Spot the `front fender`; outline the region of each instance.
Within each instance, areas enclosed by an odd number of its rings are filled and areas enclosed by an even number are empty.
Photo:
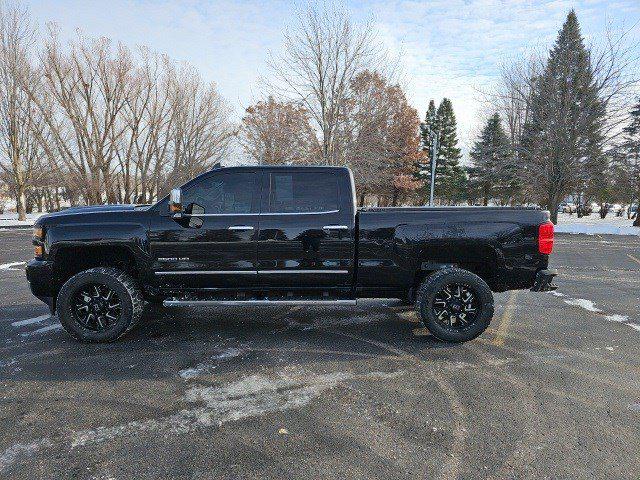
[[[87,223],[51,225],[46,231],[45,250],[48,260],[55,262],[57,253],[64,247],[104,247],[115,246],[127,249],[133,256],[137,267],[140,271],[149,265],[149,249],[146,226],[138,223],[104,223]]]

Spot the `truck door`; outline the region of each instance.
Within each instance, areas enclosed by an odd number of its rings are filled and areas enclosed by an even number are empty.
[[[168,205],[160,205],[159,216],[152,218],[150,228],[150,248],[152,267],[157,285],[165,287],[196,288],[247,287],[255,286],[257,279],[257,248],[259,193],[259,175],[257,171],[243,169],[214,172],[183,188],[182,201],[185,211],[184,219],[177,221],[168,215]]]
[[[272,289],[321,289],[342,288],[351,286],[353,281],[355,237],[352,195],[347,170],[324,168],[303,169],[299,167],[290,169],[276,168],[264,170],[262,177],[262,193],[260,223],[260,231],[258,237],[258,281],[260,286]]]

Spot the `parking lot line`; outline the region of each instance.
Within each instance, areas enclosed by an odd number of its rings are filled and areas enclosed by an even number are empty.
[[[504,311],[500,319],[500,323],[497,330],[496,336],[493,341],[493,345],[500,346],[504,345],[506,334],[509,327],[515,310],[515,304],[518,293],[518,290],[511,290]]]
[[[47,320],[52,317],[51,316],[50,314],[46,314],[31,318],[25,320],[21,320],[13,322],[10,324],[14,327],[19,327],[32,324],[35,323],[39,323],[45,320]]]

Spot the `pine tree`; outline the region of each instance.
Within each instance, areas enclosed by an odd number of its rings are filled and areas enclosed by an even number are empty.
[[[502,125],[500,117],[496,112],[487,122],[479,138],[474,145],[470,155],[473,161],[473,165],[469,170],[471,195],[483,199],[483,204],[487,205],[492,198],[500,198],[506,204],[516,192],[518,187],[517,174],[513,168],[513,156],[509,139]]]
[[[522,143],[526,172],[533,195],[537,196],[541,204],[551,211],[552,221],[557,222],[557,204],[568,194],[578,191],[599,199],[604,195],[606,184],[607,159],[603,152],[603,124],[606,112],[605,104],[599,97],[599,90],[595,79],[589,51],[584,44],[576,14],[571,10],[550,53],[546,66],[540,76],[532,80],[532,90],[530,118],[525,128]]]
[[[430,192],[430,176],[431,166],[430,164],[432,152],[432,142],[431,138],[432,132],[436,132],[439,130],[437,112],[434,100],[430,100],[428,109],[426,113],[424,122],[422,122],[420,126],[421,146],[422,150],[426,152],[425,158],[427,162],[418,164],[417,169],[417,179],[422,185],[419,190],[425,201],[429,198]]]
[[[451,202],[456,202],[464,198],[466,187],[466,176],[464,171],[458,162],[461,158],[461,151],[458,147],[457,130],[457,124],[451,101],[445,97],[438,108],[437,115],[439,131],[438,153],[438,157],[436,169],[436,192],[439,198],[443,198]]]
[[[636,202],[640,203],[640,97],[637,104],[632,109],[630,113],[630,124],[624,129],[625,137],[623,147],[623,155],[625,172],[629,178],[629,187],[635,191],[630,195]],[[640,214],[636,214],[633,225],[640,227]]]

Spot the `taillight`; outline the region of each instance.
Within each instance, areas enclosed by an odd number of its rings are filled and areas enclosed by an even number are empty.
[[[539,225],[539,231],[538,242],[539,252],[543,254],[551,254],[553,249],[554,237],[554,224],[550,222]]]

